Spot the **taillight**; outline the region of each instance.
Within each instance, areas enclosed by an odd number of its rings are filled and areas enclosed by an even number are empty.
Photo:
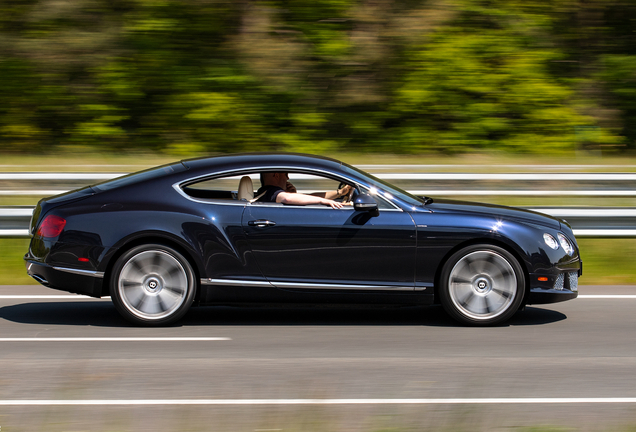
[[[40,225],[37,232],[37,235],[47,238],[57,237],[61,232],[66,225],[66,221],[65,219],[55,215],[50,215],[45,217],[45,218]]]

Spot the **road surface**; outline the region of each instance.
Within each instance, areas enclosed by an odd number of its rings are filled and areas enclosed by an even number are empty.
[[[636,425],[636,287],[606,286],[580,286],[581,298],[568,302],[526,308],[504,326],[492,328],[465,328],[450,321],[439,306],[415,308],[254,308],[196,307],[176,326],[165,328],[134,328],[119,317],[109,299],[92,299],[36,286],[4,286],[0,288],[0,430],[107,431],[213,430],[218,431],[301,431],[514,430],[519,427],[548,425],[586,430],[625,430]]]

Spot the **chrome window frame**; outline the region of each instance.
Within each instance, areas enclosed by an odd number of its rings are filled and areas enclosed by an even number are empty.
[[[259,172],[274,172],[279,171],[303,174],[313,174],[320,173],[324,177],[337,181],[353,184],[359,191],[361,186],[367,189],[371,188],[348,176],[321,169],[307,168],[297,168],[286,166],[281,166],[272,165],[268,166],[256,166],[249,168],[243,168],[236,170],[227,170],[198,176],[176,182],[172,186],[175,191],[185,198],[196,203],[241,206],[255,205],[246,201],[238,201],[223,199],[203,199],[193,197],[184,192],[182,188],[195,183],[206,180],[212,180],[223,177],[228,174],[239,176]],[[302,208],[331,210],[331,207],[322,205],[319,208],[313,205],[307,206],[293,206],[280,203],[271,203],[268,207]],[[379,209],[379,211],[404,211],[400,206],[384,196],[378,194],[377,196],[382,200],[390,204],[394,208],[388,209]],[[262,204],[255,204],[259,206]]]

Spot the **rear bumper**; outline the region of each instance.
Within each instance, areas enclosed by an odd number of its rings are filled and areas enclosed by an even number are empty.
[[[53,267],[49,265],[37,262],[26,260],[26,264],[27,274],[43,285],[47,287],[64,291],[96,297],[101,297],[104,273],[91,271],[60,267]]]

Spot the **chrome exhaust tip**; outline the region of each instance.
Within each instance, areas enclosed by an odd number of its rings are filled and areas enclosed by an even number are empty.
[[[47,280],[40,276],[36,274],[34,274],[30,276],[33,278],[41,284],[47,286],[49,285],[49,282]]]

